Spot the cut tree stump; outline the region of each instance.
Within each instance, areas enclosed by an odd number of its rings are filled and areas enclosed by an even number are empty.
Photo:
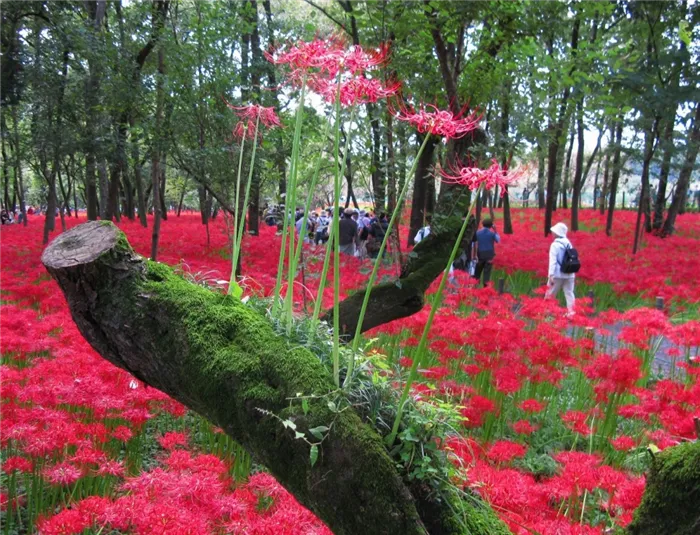
[[[304,347],[292,346],[275,333],[265,318],[236,299],[184,281],[165,265],[145,260],[133,251],[122,232],[109,222],[88,222],[60,235],[46,249],[41,260],[65,294],[74,320],[86,340],[104,358],[209,419],[239,443],[286,488],[330,527],[336,535],[413,534],[501,535],[509,532],[490,509],[469,498],[459,503],[437,501],[429,490],[415,485],[409,489],[386,452],[379,435],[352,410],[333,412],[326,396],[335,389],[330,375],[318,359]],[[320,446],[318,460],[312,468],[308,443],[295,438],[294,430],[282,425],[281,420],[292,422],[301,434],[321,425],[331,428]],[[292,401],[299,394],[310,396],[308,412]]]

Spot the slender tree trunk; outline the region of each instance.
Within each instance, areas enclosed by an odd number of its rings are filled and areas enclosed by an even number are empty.
[[[18,123],[19,119],[18,114],[18,105],[12,106],[13,129],[14,139],[14,158],[15,176],[18,187],[20,210],[23,216],[23,226],[28,226],[24,193],[24,185],[23,181],[20,138],[19,134]]]
[[[561,205],[563,209],[568,209],[568,192],[571,163],[572,156],[575,137],[575,131],[572,129],[569,140],[568,148],[565,162],[565,166],[562,177],[562,186],[561,191],[562,195],[561,199],[562,199]]]
[[[609,202],[606,229],[606,233],[609,237],[612,233],[613,218],[616,202],[616,198],[619,179],[621,172],[621,148],[623,125],[623,121],[622,117],[619,117],[615,129],[615,142],[613,160],[613,167],[611,177]]]
[[[696,108],[688,139],[686,155],[679,176],[675,192],[664,223],[661,234],[665,236],[673,234],[677,216],[684,207],[692,173],[700,146],[700,104],[696,104]]]
[[[2,174],[4,193],[4,201],[3,208],[10,210],[9,191],[9,184],[10,180],[9,169],[9,163],[10,161],[7,154],[5,140],[10,137],[7,128],[7,123],[4,114],[0,119],[0,142],[2,158]]]
[[[428,182],[431,171],[430,169],[438,139],[432,137],[428,142],[417,163],[415,174],[412,199],[412,204],[410,220],[410,226],[408,238],[408,246],[412,246],[414,237],[417,233],[425,224],[425,217],[430,214],[425,213],[426,201],[428,194]],[[422,143],[423,139],[418,139],[419,143]]]
[[[160,137],[162,135],[161,128],[163,120],[164,93],[165,60],[163,46],[158,46],[158,70],[156,86],[156,115],[155,119],[156,123],[152,160],[151,178],[152,183],[154,221],[152,234],[151,251],[151,260],[156,261],[158,252],[159,236],[161,220],[161,211],[160,188],[159,180],[161,176],[160,169],[160,149],[162,143]]]
[[[584,155],[584,135],[583,112],[583,96],[577,102],[576,128],[578,141],[574,175],[573,180],[572,208],[571,219],[571,231],[579,231],[578,219],[580,203],[580,198],[582,186]]]
[[[666,192],[672,157],[674,152],[673,141],[673,133],[675,121],[675,108],[673,115],[666,118],[664,122],[665,124],[661,142],[664,151],[659,174],[659,178],[656,197],[654,203],[654,208],[652,228],[657,230],[662,227],[664,214],[666,203]]]
[[[545,159],[544,150],[539,143],[537,147],[538,165],[537,196],[538,209],[545,209]]]
[[[134,179],[134,183],[136,188],[138,208],[138,214],[141,225],[146,229],[148,225],[147,221],[148,205],[147,200],[144,194],[141,163],[138,142],[135,133],[135,120],[132,116],[130,119],[130,130],[131,138],[130,142],[131,146],[131,155],[133,163]]]
[[[645,145],[643,159],[643,165],[641,177],[640,194],[635,230],[635,234],[633,248],[633,254],[636,254],[639,248],[642,235],[642,217],[644,214],[648,222],[649,217],[646,213],[646,207],[649,206],[650,193],[649,174],[651,161],[653,157],[655,143],[658,127],[659,118],[657,117],[652,125],[645,130]]]
[[[392,214],[396,206],[397,200],[396,174],[393,123],[393,117],[387,108],[386,117],[386,144],[387,156],[386,160],[387,172],[387,213]]]

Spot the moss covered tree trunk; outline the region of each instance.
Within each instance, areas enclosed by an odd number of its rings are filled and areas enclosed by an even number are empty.
[[[634,519],[628,528],[628,535],[696,535],[700,533],[700,441],[684,443],[667,449],[655,456],[647,480],[646,490],[641,504],[635,513]]]
[[[335,389],[327,370],[313,354],[301,347],[290,347],[285,339],[275,334],[267,320],[236,299],[186,282],[165,265],[145,260],[132,250],[123,234],[109,222],[89,222],[59,236],[45,251],[41,260],[64,292],[73,318],[83,335],[103,357],[148,384],[159,389],[211,420],[239,443],[304,505],[320,517],[337,534],[502,534],[508,532],[489,510],[466,502],[464,507],[432,501],[430,494],[418,488],[408,489],[386,452],[379,435],[353,411],[332,412],[326,396]],[[310,446],[279,420],[291,421],[301,434],[321,425],[331,428],[319,448],[317,463],[310,465]],[[310,397],[307,412],[291,400],[299,393]]]

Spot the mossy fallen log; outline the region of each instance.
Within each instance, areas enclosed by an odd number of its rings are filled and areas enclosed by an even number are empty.
[[[700,441],[684,443],[667,449],[654,456],[641,505],[635,512],[633,521],[628,527],[628,535],[700,535]]]
[[[323,364],[303,347],[291,347],[283,337],[277,336],[266,319],[239,301],[185,281],[165,265],[144,260],[132,250],[123,234],[109,222],[89,222],[60,235],[46,249],[41,260],[66,295],[73,319],[88,342],[107,360],[208,418],[238,442],[304,505],[318,515],[337,535],[408,534],[490,535],[508,533],[505,527],[489,508],[466,502],[462,508],[422,493],[412,494],[387,453],[378,434],[351,409],[335,412],[324,397],[335,389]],[[312,467],[309,444],[296,438],[293,430],[282,425],[279,419],[291,421],[302,434],[318,426],[331,427],[319,449],[318,459]],[[299,394],[310,396],[307,410],[289,401]]]
[[[407,261],[402,267],[400,276],[397,280],[382,283],[373,288],[363,322],[361,333],[394,320],[410,316],[420,311],[425,303],[425,293],[436,278],[442,274],[448,261],[456,238],[462,224],[462,218],[453,215],[438,221],[433,227],[433,232],[425,239],[419,243],[409,255]],[[358,319],[365,293],[363,289],[341,301],[339,309],[340,327],[341,333],[346,340],[351,339],[356,331]],[[462,249],[468,248],[476,228],[476,222],[473,217],[463,239]],[[322,319],[332,324],[332,309],[326,313]]]

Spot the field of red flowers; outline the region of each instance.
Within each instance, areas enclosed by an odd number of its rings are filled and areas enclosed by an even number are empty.
[[[413,394],[421,403],[450,402],[461,412],[464,437],[454,437],[445,444],[462,475],[461,483],[482,495],[517,534],[609,534],[629,523],[644,491],[648,447],[662,449],[695,436],[693,417],[700,417],[700,321],[672,322],[664,312],[641,307],[625,311],[591,309],[587,299],[579,299],[575,319],[565,320],[557,302],[543,300],[540,293],[515,297],[477,288],[459,271],[432,326],[429,361]],[[2,475],[2,533],[72,534],[76,533],[203,534],[207,533],[300,534],[329,533],[328,529],[263,471],[236,483],[244,457],[227,437],[179,404],[101,359],[79,335],[60,291],[41,266],[41,224],[36,218],[27,229],[16,226],[2,228]],[[700,300],[700,281],[694,263],[700,237],[700,216],[691,214],[679,218],[680,235],[664,240],[650,236],[634,261],[630,257],[633,213],[619,212],[612,238],[602,233],[603,221],[591,211],[583,211],[584,230],[571,237],[585,263],[580,277],[590,283],[610,283],[616,292],[692,303]],[[163,222],[159,258],[191,279],[226,286],[230,267],[226,227],[219,217],[206,233],[196,213]],[[541,215],[535,210],[514,211],[515,235],[503,237],[496,262],[508,272],[527,271],[543,277],[549,240],[541,236]],[[266,227],[259,237],[245,239],[242,261],[247,292],[269,294],[275,283],[279,238]],[[392,365],[409,366],[429,310],[375,329],[373,347]],[[300,307],[315,297],[323,254],[309,246],[304,252],[304,273],[295,294]],[[362,286],[371,266],[351,257],[340,266],[343,294]],[[126,221],[120,225],[136,250],[146,255],[150,248],[150,230]],[[671,365],[660,372],[655,358],[663,341]],[[382,276],[395,277],[395,268],[387,264]]]

